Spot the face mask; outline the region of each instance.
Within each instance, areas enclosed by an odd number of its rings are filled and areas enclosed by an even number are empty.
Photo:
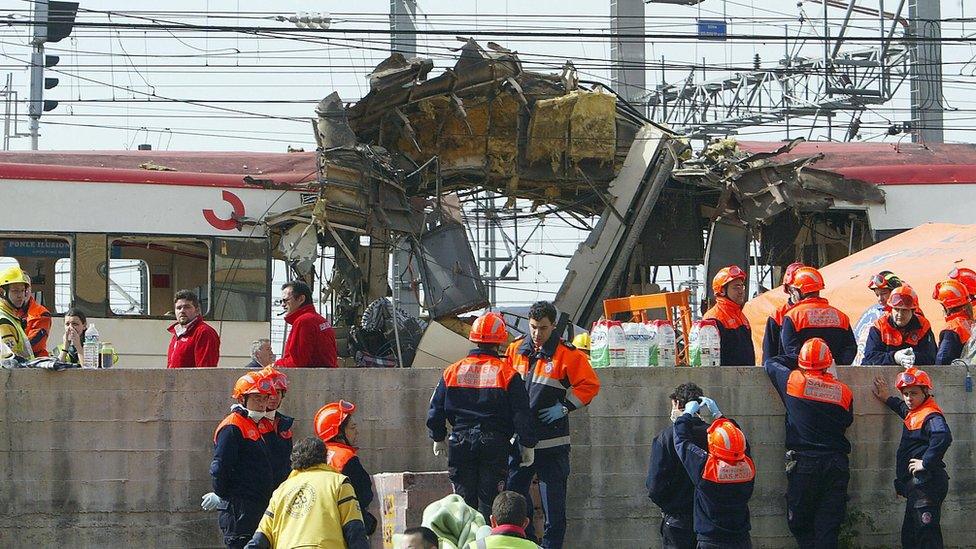
[[[265,417],[265,412],[261,411],[262,412],[255,411],[248,409],[247,412],[249,418],[256,423],[260,421],[261,419]]]
[[[673,423],[674,422],[683,414],[683,411],[679,410],[672,409],[671,413],[670,414],[670,419]]]
[[[278,410],[272,410],[264,412],[264,416],[269,420],[274,421],[277,411]]]

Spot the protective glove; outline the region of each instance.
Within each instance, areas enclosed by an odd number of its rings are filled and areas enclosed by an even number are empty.
[[[531,466],[534,462],[534,448],[521,447],[520,450],[521,458],[520,467],[527,467]]]
[[[222,500],[220,497],[213,492],[211,492],[202,496],[202,501],[201,506],[203,510],[207,511],[211,511],[217,509]]]
[[[716,419],[722,416],[722,413],[719,408],[716,402],[712,399],[708,397],[701,397],[701,404],[707,407],[713,419]]]
[[[693,400],[686,403],[684,410],[684,414],[694,415],[698,412],[702,404],[697,400]]]
[[[447,444],[445,439],[441,441],[435,441],[433,444],[433,454],[436,456],[446,455],[447,449]]]
[[[568,408],[560,403],[557,403],[550,407],[544,409],[539,412],[539,419],[545,423],[550,424],[564,417],[568,414]]]
[[[915,361],[915,357],[913,349],[909,347],[895,352],[894,356],[895,362],[905,368],[913,367]]]

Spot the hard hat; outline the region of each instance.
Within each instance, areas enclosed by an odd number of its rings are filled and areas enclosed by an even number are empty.
[[[263,394],[270,395],[275,394],[275,390],[272,381],[259,371],[252,371],[240,377],[235,384],[232,393],[232,398],[238,400],[249,394]]]
[[[713,422],[707,431],[708,452],[719,459],[728,462],[738,462],[745,458],[746,439],[743,433],[734,423],[725,418],[719,418]]]
[[[933,386],[930,376],[925,371],[912,367],[911,367],[898,374],[896,378],[896,388],[900,390],[907,387],[916,386],[926,387],[932,390]]]
[[[806,266],[798,268],[794,273],[791,286],[795,288],[802,294],[807,294],[823,290],[825,286],[823,278],[821,274],[816,268]]]
[[[870,290],[881,289],[892,289],[897,288],[903,285],[903,281],[891,271],[885,270],[874,275],[870,278],[868,286]]]
[[[968,292],[971,297],[976,297],[976,272],[972,269],[964,267],[959,268],[953,268],[948,274],[949,278],[960,282],[965,286]]]
[[[572,345],[577,348],[583,350],[589,350],[591,340],[589,332],[583,332],[576,335],[572,341]]]
[[[797,270],[805,266],[802,262],[794,262],[787,266],[784,273],[782,284],[783,290],[785,293],[789,293],[789,288],[792,284],[794,275]]]
[[[314,419],[314,427],[316,435],[322,440],[326,442],[331,440],[339,434],[341,426],[350,415],[354,413],[356,406],[352,403],[344,400],[340,400],[325,405],[316,412]]]
[[[712,290],[715,295],[723,295],[724,289],[726,285],[735,280],[739,279],[746,280],[746,272],[736,265],[731,265],[718,271],[714,277],[712,283]]]
[[[918,308],[919,300],[915,291],[909,285],[903,285],[894,289],[888,298],[887,303],[889,307],[894,308],[910,309],[914,310]]]
[[[965,285],[957,280],[950,279],[936,284],[932,297],[940,302],[946,309],[950,309],[968,304],[970,301],[970,295]]]
[[[22,269],[18,266],[12,266],[0,272],[0,286],[5,286],[20,283],[30,285],[30,280]]]
[[[828,368],[833,365],[834,361],[831,351],[826,341],[818,337],[814,337],[806,341],[802,346],[798,356],[798,362],[801,369],[812,370],[823,370]]]
[[[469,335],[469,340],[477,343],[502,344],[507,342],[509,335],[504,320],[500,314],[496,312],[487,312],[475,320]]]
[[[271,380],[272,383],[275,390],[280,391],[286,391],[288,388],[288,379],[287,375],[270,365],[263,368],[260,372],[261,374]]]

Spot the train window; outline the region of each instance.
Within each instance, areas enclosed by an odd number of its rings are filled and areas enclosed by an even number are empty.
[[[269,318],[268,287],[268,269],[269,265],[267,243],[264,239],[234,239],[216,238],[214,245],[214,302],[212,318],[216,320],[249,321],[267,322]]]
[[[32,292],[36,300],[53,312],[62,313],[67,310],[71,300],[58,300],[59,295],[70,296],[72,292],[70,275],[66,279],[57,274],[67,264],[70,271],[71,255],[71,245],[68,239],[46,235],[0,234],[0,270],[13,266],[20,266],[32,280]]]
[[[169,317],[173,315],[173,296],[178,290],[187,289],[194,291],[201,300],[201,307],[205,315],[210,309],[210,242],[201,239],[170,237],[110,237],[109,258],[108,290],[111,313],[118,315]]]

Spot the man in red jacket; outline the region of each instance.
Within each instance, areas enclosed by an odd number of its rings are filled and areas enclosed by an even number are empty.
[[[291,327],[282,357],[274,363],[278,367],[325,367],[334,368],[338,366],[336,337],[335,332],[329,321],[315,311],[312,301],[312,292],[308,285],[300,281],[293,281],[282,285],[281,304],[286,313],[285,320]]]
[[[177,322],[171,325],[167,330],[173,334],[167,353],[167,368],[208,367],[217,367],[220,353],[220,338],[216,331],[203,320],[199,299],[191,290],[181,290],[174,295],[174,306]]]

